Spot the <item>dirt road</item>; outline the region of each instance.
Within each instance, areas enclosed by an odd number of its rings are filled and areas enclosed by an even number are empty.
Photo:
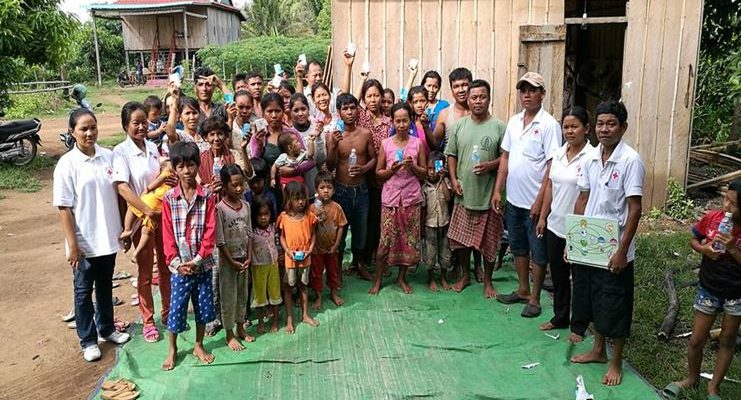
[[[83,360],[75,330],[67,328],[60,318],[72,308],[72,275],[64,256],[64,241],[56,209],[52,207],[51,171],[43,174],[43,190],[35,193],[2,192],[4,199],[0,200],[0,253],[4,259],[0,268],[3,278],[0,282],[0,336],[2,352],[0,359],[0,399],[84,399],[90,394],[101,375],[113,364],[116,348],[107,344],[100,346],[104,357],[97,363],[88,363]],[[42,150],[48,156],[58,157],[64,150],[56,135],[66,127],[66,118],[42,120]],[[127,280],[122,280],[119,288],[114,289],[114,294],[127,303],[115,308],[116,317],[134,322],[138,309],[129,305],[130,297],[136,291]],[[119,116],[102,114],[98,116],[100,138],[121,132]],[[135,273],[135,267],[126,256],[119,254],[115,270]]]

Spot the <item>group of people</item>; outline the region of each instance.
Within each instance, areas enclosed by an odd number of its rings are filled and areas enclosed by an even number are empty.
[[[391,266],[399,267],[396,282],[404,293],[413,293],[406,274],[423,262],[427,268],[429,290],[464,290],[471,282],[471,258],[486,297],[508,304],[523,303],[522,316],[532,318],[542,314],[540,296],[548,265],[554,285],[553,318],[539,326],[541,330],[570,329],[569,342],[581,342],[591,322],[595,337],[593,350],[570,359],[574,363],[607,362],[606,339],[612,338],[613,352],[603,383],[618,386],[622,377],[622,351],[631,326],[634,286],[635,236],[641,214],[644,168],[639,154],[622,139],[627,127],[627,109],[619,101],[606,101],[595,107],[593,120],[582,106],[566,109],[559,123],[542,106],[547,84],[537,72],[524,73],[515,86],[522,109],[505,123],[490,114],[491,85],[462,67],[449,73],[452,103],[438,98],[443,79],[436,71],[427,72],[415,87],[416,68],[397,101],[395,93],[364,72],[353,95],[350,86],[354,56],[345,52],[343,81],[337,94],[322,82],[322,67],[316,62],[295,65],[295,86],[285,79],[267,86],[258,72],[234,75],[231,88],[206,67],[194,71],[195,98],[187,96],[173,83],[165,96],[124,104],[120,117],[127,139],[110,151],[97,145],[96,117],[88,110],[77,110],[68,122],[77,145],[59,160],[54,177],[54,205],[60,207],[67,246],[67,258],[73,268],[77,328],[86,361],[100,358],[96,335],[120,344],[129,337],[112,329],[111,280],[117,251],[133,245],[144,341],[159,341],[152,296],[153,267],[155,258],[162,302],[161,322],[169,331],[169,352],[162,366],[166,370],[174,368],[178,334],[190,328],[186,321],[189,298],[195,315],[194,355],[207,364],[214,358],[203,346],[204,337],[224,328],[228,347],[237,351],[256,339],[246,332],[250,311],[257,313],[257,333],[265,333],[264,320],[270,318],[270,332],[279,330],[280,304],[286,304],[285,331],[294,333],[293,301],[301,305],[301,321],[314,327],[320,323],[309,314],[309,287],[314,292],[313,309],[321,309],[324,274],[332,303],[342,305],[342,257],[349,230],[352,261],[344,272],[371,281],[370,294],[377,295]],[[618,221],[620,242],[606,269],[567,263],[565,255],[567,214],[606,218]],[[709,224],[697,229],[697,247],[709,265],[717,259],[739,267],[739,234],[717,236]],[[507,244],[514,257],[519,286],[511,293],[498,293],[491,280]],[[740,218],[734,182],[725,206],[738,224]],[[727,253],[709,255],[705,251],[712,241],[724,241]],[[717,294],[709,283],[706,288],[721,299],[741,298],[735,291]],[[213,102],[214,88],[221,90],[226,103]],[[97,298],[96,321],[90,296],[94,285]],[[725,310],[738,329],[740,311],[735,314]],[[119,197],[129,206],[125,214],[119,213]],[[700,361],[701,356],[690,354],[690,363]]]

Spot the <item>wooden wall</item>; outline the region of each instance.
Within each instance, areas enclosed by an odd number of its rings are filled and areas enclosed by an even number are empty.
[[[217,8],[209,7],[208,10],[208,35],[207,44],[225,44],[234,41],[239,40],[240,26],[240,20],[235,14]]]
[[[692,113],[703,7],[703,0],[631,0],[628,4],[627,15],[629,19],[625,37],[622,96],[629,113],[627,139],[641,154],[646,170],[646,178],[644,190],[644,206],[662,206],[666,196],[667,178],[672,177],[682,184],[686,183],[689,151]]]
[[[564,22],[564,0],[332,0],[334,59],[334,83],[341,81],[342,51],[351,40],[357,45],[356,73],[364,60],[371,64],[371,75],[393,89],[397,93],[408,77],[407,62],[412,58],[420,59],[418,80],[425,71],[434,69],[444,77],[442,98],[451,99],[447,76],[452,69],[462,65],[471,69],[475,78],[486,79],[493,87],[492,113],[505,122],[516,109],[517,99],[514,87],[519,76],[518,65],[521,25],[558,25]],[[560,95],[561,88],[546,87]]]
[[[464,66],[472,70],[474,77],[485,79],[492,84],[492,113],[505,122],[518,108],[515,84],[522,71],[518,66],[527,52],[521,53],[521,27],[545,25],[555,29],[564,23],[564,0],[332,0],[334,59],[333,79],[335,83],[340,81],[343,66],[342,51],[350,41],[356,43],[356,74],[364,60],[371,64],[371,75],[397,92],[409,76],[406,68],[409,58],[420,59],[420,75],[431,69],[437,70],[444,78],[442,98],[451,98],[446,75],[455,67]],[[686,176],[696,69],[702,13],[702,0],[629,0],[627,13],[628,21],[625,37],[622,96],[630,115],[627,141],[641,153],[647,168],[644,206],[662,206],[665,198],[667,178],[671,176],[684,184]],[[544,103],[547,111],[560,116],[559,106],[563,90],[561,80],[552,75],[563,71],[563,51],[559,62],[557,51],[538,51],[538,58],[546,54],[554,60],[550,70],[545,71],[547,90],[551,92]],[[539,58],[537,68],[548,68],[550,63]]]

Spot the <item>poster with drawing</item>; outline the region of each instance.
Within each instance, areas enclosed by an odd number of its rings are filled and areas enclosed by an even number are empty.
[[[619,226],[617,221],[608,219],[582,216],[584,215],[566,215],[566,250],[568,262],[602,268],[606,268],[610,259],[617,249],[619,242]]]

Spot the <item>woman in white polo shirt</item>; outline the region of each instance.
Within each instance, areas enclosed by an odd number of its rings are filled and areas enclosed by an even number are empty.
[[[133,205],[149,217],[158,220],[160,216],[139,199],[142,194],[157,189],[150,186],[160,172],[159,152],[153,142],[147,141],[147,116],[143,104],[136,102],[128,102],[122,107],[121,116],[122,126],[127,135],[126,140],[113,148],[113,178],[117,185],[118,194],[129,204]],[[139,308],[142,318],[144,339],[148,342],[156,342],[161,338],[154,322],[154,306],[152,294],[153,258],[156,250],[159,284],[162,306],[161,311],[162,323],[166,325],[169,312],[170,288],[170,271],[165,263],[161,232],[158,226],[154,236],[155,240],[149,242],[148,246],[137,254],[136,259],[138,267],[138,289]],[[140,231],[133,236],[135,246],[139,239]],[[177,183],[174,177],[168,184],[174,187]]]
[[[581,342],[586,330],[586,323],[570,320],[571,308],[571,266],[565,263],[563,257],[565,245],[565,218],[567,214],[573,214],[574,204],[579,192],[577,184],[577,175],[584,157],[595,148],[587,141],[590,127],[587,111],[583,107],[575,106],[563,112],[562,127],[565,143],[554,152],[549,175],[544,184],[546,185],[543,203],[536,231],[538,236],[546,235],[548,257],[554,289],[553,304],[554,316],[548,321],[540,325],[541,330],[560,329],[570,327],[571,332],[569,342]]]
[[[69,129],[75,140],[75,146],[59,160],[54,171],[53,188],[53,205],[59,208],[62,227],[65,236],[67,261],[73,269],[74,285],[75,319],[77,331],[85,360],[90,362],[100,359],[101,353],[98,347],[98,334],[111,343],[122,344],[129,340],[129,334],[117,332],[114,326],[112,295],[112,278],[115,265],[116,254],[120,249],[118,238],[121,232],[121,223],[116,192],[112,175],[112,152],[96,145],[98,135],[96,118],[91,111],[83,108],[71,113],[69,120]],[[92,295],[94,287],[97,306],[93,306]]]

